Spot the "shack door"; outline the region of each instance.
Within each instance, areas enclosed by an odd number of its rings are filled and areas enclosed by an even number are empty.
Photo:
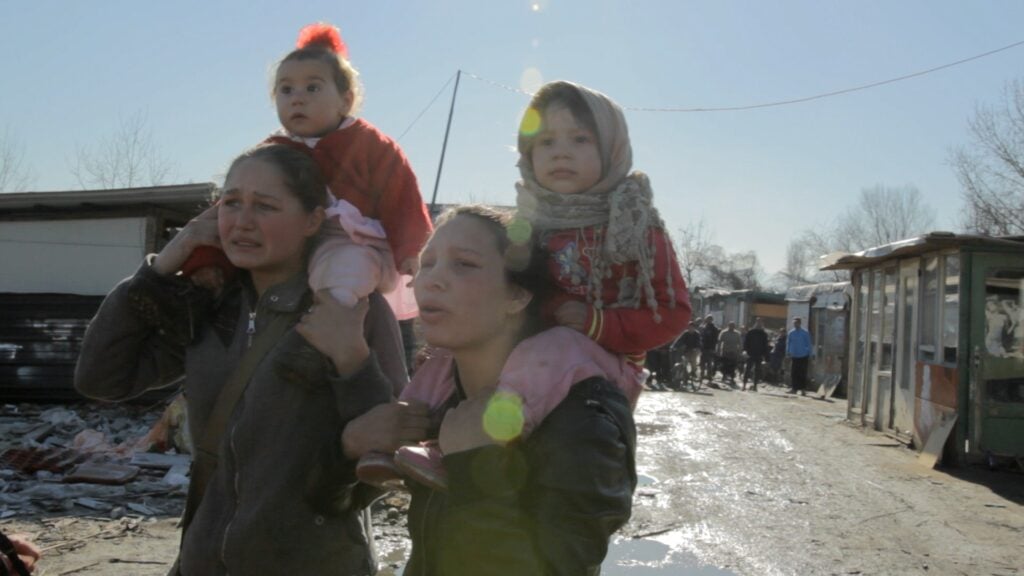
[[[870,345],[871,379],[865,400],[865,409],[870,410],[871,422],[875,429],[882,430],[892,428],[893,396],[893,371],[895,354],[897,277],[897,267],[888,267],[883,270],[875,270],[873,276],[871,324],[870,322],[871,340]]]
[[[893,397],[892,420],[891,428],[899,434],[909,437],[913,435],[914,425],[914,369],[916,358],[915,353],[917,349],[917,330],[919,309],[918,302],[918,278],[920,271],[919,259],[912,259],[901,263],[899,274],[899,282],[897,314],[897,335],[896,374]]]
[[[1024,268],[1018,255],[975,255],[972,276],[970,328],[972,350],[971,401],[970,452],[1001,456],[1024,457],[1024,300]]]

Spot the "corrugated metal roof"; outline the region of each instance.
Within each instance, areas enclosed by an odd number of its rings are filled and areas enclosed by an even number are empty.
[[[716,288],[706,288],[701,287],[694,289],[701,298],[709,299],[734,297],[760,301],[761,302],[777,302],[782,303],[785,299],[782,293],[771,292],[749,289],[732,290]]]
[[[820,270],[858,269],[890,258],[911,256],[940,249],[964,246],[986,246],[1024,250],[1024,237],[1018,236],[997,237],[965,234],[957,234],[950,232],[932,232],[927,234],[868,249],[854,254],[843,254],[829,255]]]
[[[852,289],[850,281],[842,282],[829,282],[806,285],[796,286],[789,288],[786,293],[785,299],[788,301],[808,301],[814,296],[831,293],[848,291]]]
[[[103,300],[103,296],[85,296],[66,294],[28,294],[0,293],[0,402],[41,401],[45,402],[78,401],[84,398],[73,389],[73,374],[86,328]],[[165,398],[172,393],[169,389],[148,392],[139,398],[139,402],[151,402]]]
[[[166,208],[194,212],[196,206],[207,203],[212,199],[217,187],[211,183],[178,185],[123,189],[44,192],[0,193],[0,216],[11,214],[20,214],[45,211],[67,211],[93,207],[111,208],[144,205],[158,205]]]

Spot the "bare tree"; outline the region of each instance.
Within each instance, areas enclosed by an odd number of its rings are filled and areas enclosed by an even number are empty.
[[[694,286],[695,277],[696,273],[705,269],[709,250],[712,245],[712,233],[703,218],[696,222],[690,222],[684,227],[679,228],[677,239],[677,257],[686,282],[688,286]]]
[[[836,281],[848,279],[848,274],[841,272],[820,272],[821,257],[838,252],[851,253],[915,236],[927,232],[934,226],[935,210],[924,203],[920,192],[915,186],[891,187],[877,185],[862,190],[856,204],[847,208],[841,215],[824,227],[806,230],[790,242],[787,252],[787,269],[780,274],[788,281],[803,280],[813,282]]]
[[[121,118],[114,132],[100,141],[96,148],[78,147],[75,164],[69,168],[81,187],[104,189],[159,185],[165,183],[172,170],[170,162],[163,157],[155,145],[144,113],[138,112],[127,118]]]
[[[812,269],[814,256],[806,244],[796,241],[791,241],[787,247],[785,268],[778,273],[783,288],[811,283],[814,273]]]
[[[951,152],[951,161],[962,187],[962,194],[966,207],[963,224],[967,230],[990,235],[1011,235],[1024,234],[1024,82],[1016,80],[1006,84],[1003,103],[996,107],[978,106],[969,124],[972,141],[971,149],[960,148]]]
[[[729,254],[722,247],[715,245],[710,245],[707,251],[704,266],[704,271],[711,286],[732,290],[751,289],[757,290],[761,288],[760,277],[762,273],[757,255],[754,251],[742,252]]]
[[[924,203],[920,192],[913,184],[902,187],[888,187],[881,184],[862,190],[857,203],[840,216],[833,228],[833,249],[854,252],[915,236],[931,229],[935,221],[935,209]]]
[[[783,278],[781,284],[786,288],[799,285],[812,283],[845,281],[849,279],[849,272],[844,270],[834,271],[820,271],[823,261],[827,256],[837,253],[847,253],[858,250],[852,250],[848,247],[848,243],[836,239],[835,229],[825,228],[821,230],[805,230],[796,238],[791,240],[787,248],[787,268],[778,274]],[[841,244],[846,247],[836,248]]]
[[[18,192],[27,190],[33,180],[32,174],[25,165],[24,158],[24,150],[11,134],[9,129],[5,128],[0,137],[0,192]]]

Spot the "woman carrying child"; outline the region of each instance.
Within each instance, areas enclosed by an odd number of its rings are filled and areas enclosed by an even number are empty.
[[[518,184],[518,214],[510,233],[522,240],[533,237],[544,251],[548,273],[558,288],[542,310],[545,320],[560,327],[538,336],[537,348],[558,351],[563,362],[573,363],[581,373],[599,374],[616,383],[634,407],[645,379],[643,365],[646,352],[675,340],[688,324],[691,315],[688,295],[671,242],[654,204],[649,178],[639,171],[632,172],[632,150],[622,109],[607,96],[574,83],[560,81],[544,85],[533,98],[521,122],[518,144],[521,180]],[[521,400],[524,421],[519,434],[526,437],[568,393],[567,381],[556,387],[542,377],[544,365],[531,362],[504,372],[498,387]],[[438,487],[444,486],[444,469],[439,465],[442,454],[435,443],[399,448],[394,462],[406,477]],[[413,384],[403,392],[403,400],[420,400],[436,408],[439,399],[435,391]]]
[[[444,414],[438,439],[448,473],[447,490],[436,490],[420,482],[409,482],[412,493],[408,522],[413,549],[404,573],[408,576],[594,574],[606,555],[610,536],[629,519],[635,484],[635,429],[630,402],[619,387],[601,375],[600,367],[570,350],[551,349],[540,310],[549,280],[543,256],[532,257],[527,246],[513,241],[508,215],[480,207],[462,207],[443,215],[421,256],[421,269],[414,282],[424,340],[439,353],[428,359],[415,373],[413,383],[440,399],[437,406]],[[527,438],[517,434],[523,420],[516,397],[497,391],[502,380],[522,374],[528,364],[534,384],[564,391],[561,398]],[[363,429],[387,432],[390,425],[373,412],[354,421]]]
[[[354,463],[367,449],[390,449],[423,437],[426,415],[390,402],[406,379],[397,324],[387,304],[377,293],[353,306],[342,306],[325,291],[313,295],[305,272],[323,220],[326,200],[319,169],[308,154],[283,145],[264,145],[243,153],[231,165],[217,203],[188,224],[156,255],[148,258],[132,276],[119,283],[105,299],[85,335],[75,375],[75,387],[86,396],[109,401],[125,400],[151,389],[183,381],[192,438],[197,440],[178,560],[171,574],[206,576],[233,574],[313,574],[366,575],[376,573],[370,529],[364,522],[363,508],[378,494],[355,480]],[[212,301],[176,272],[199,245],[221,248],[237,272]],[[296,353],[297,343],[308,341],[328,368],[318,378],[297,383],[282,378],[273,366]],[[350,421],[370,410],[388,426],[388,434],[367,435]]]

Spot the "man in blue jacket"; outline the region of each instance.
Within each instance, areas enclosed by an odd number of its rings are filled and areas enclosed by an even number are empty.
[[[802,320],[799,316],[793,319],[793,329],[789,331],[786,342],[786,354],[791,360],[791,383],[790,394],[799,391],[801,395],[805,395],[809,360],[812,354],[812,344],[809,332],[802,328]]]

